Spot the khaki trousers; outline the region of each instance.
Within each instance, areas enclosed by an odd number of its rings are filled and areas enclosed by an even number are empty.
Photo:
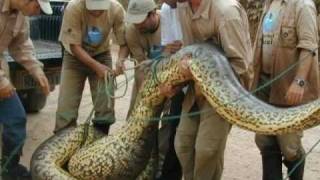
[[[75,125],[78,117],[78,112],[85,84],[86,79],[88,79],[90,86],[91,95],[94,106],[95,114],[93,121],[103,122],[106,124],[111,124],[115,121],[114,108],[114,101],[108,102],[108,97],[103,88],[105,85],[104,81],[100,79],[96,76],[95,72],[82,63],[73,56],[66,52],[65,52],[62,69],[60,89],[58,101],[58,108],[56,114],[56,120],[55,131],[62,129],[71,125]],[[93,57],[98,61],[103,64],[107,65],[108,67],[112,68],[112,61],[110,56],[107,52]],[[112,93],[113,95],[113,88]]]
[[[303,148],[301,140],[303,136],[303,132],[302,131],[295,133],[291,133],[280,135],[262,135],[256,134],[255,139],[256,144],[262,154],[271,153],[281,153],[284,158],[289,161],[293,161],[300,158],[304,153],[304,148]],[[257,93],[257,97],[262,100],[266,102],[269,102],[270,87],[266,87]],[[259,82],[259,87],[263,85],[271,79],[266,74],[261,74]],[[270,152],[270,148],[273,151],[276,149],[281,152]]]
[[[255,141],[258,147],[262,154],[273,153],[281,153],[285,160],[290,161],[294,161],[300,158],[304,153],[304,149],[303,149],[301,141],[302,137],[302,132],[297,132],[299,133],[293,133],[274,136],[268,135],[262,135],[256,134]],[[278,149],[282,152],[272,152],[275,149]],[[274,148],[274,147],[278,147],[278,148]]]
[[[177,155],[182,167],[183,175],[185,180],[220,180],[222,175],[224,162],[224,152],[228,135],[231,128],[231,124],[221,118],[207,101],[203,99],[194,104],[195,96],[193,92],[189,89],[182,106],[182,114],[179,126],[178,125],[175,141],[175,146]],[[190,111],[195,112],[200,111],[200,114],[191,116],[192,115],[187,115]]]

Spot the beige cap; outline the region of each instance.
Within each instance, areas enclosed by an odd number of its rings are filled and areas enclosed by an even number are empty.
[[[89,10],[105,10],[109,9],[110,5],[110,0],[86,0],[86,8]]]
[[[51,7],[50,2],[49,0],[38,0],[38,2],[42,11],[46,14],[51,15],[53,12]]]
[[[137,24],[143,22],[146,18],[149,12],[150,12],[156,8],[157,7],[154,1],[152,0],[130,0],[129,3],[127,12],[125,20],[126,22],[133,23]]]

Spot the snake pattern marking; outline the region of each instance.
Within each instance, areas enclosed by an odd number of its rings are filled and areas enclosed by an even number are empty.
[[[143,179],[138,177],[146,167],[151,154],[157,123],[149,120],[155,115],[165,98],[159,91],[158,82],[154,80],[152,73],[149,73],[140,92],[133,110],[128,121],[121,129],[111,136],[105,136],[93,142],[87,142],[85,146],[81,146],[84,137],[83,135],[84,127],[80,126],[66,130],[52,137],[39,146],[33,155],[31,162],[31,170],[33,179],[46,180],[100,179],[117,180],[126,180]],[[280,108],[269,105],[261,101],[252,95],[241,86],[233,72],[226,58],[218,48],[212,45],[206,44],[198,44],[183,48],[183,49],[169,59],[160,61],[156,67],[157,80],[161,82],[175,85],[192,80],[200,87],[203,94],[210,103],[225,120],[242,128],[264,134],[278,134],[292,132],[302,130],[313,127],[319,124],[320,108],[320,99],[304,105],[290,108]],[[179,62],[187,53],[193,56],[187,62],[191,74],[191,78],[185,74]]]

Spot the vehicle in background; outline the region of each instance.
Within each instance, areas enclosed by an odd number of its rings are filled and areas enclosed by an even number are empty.
[[[30,35],[32,40],[35,47],[35,54],[38,60],[43,63],[44,67],[44,71],[49,81],[52,91],[55,87],[60,82],[60,78],[62,62],[63,51],[62,47],[58,41],[58,37],[62,20],[64,6],[66,1],[60,0],[51,0],[51,3],[53,11],[53,15],[48,15],[42,14],[38,16],[29,18],[30,30]],[[41,91],[38,85],[31,76],[21,65],[16,62],[5,51],[5,57],[8,62],[10,69],[10,75],[11,81],[16,88],[19,96],[27,112],[37,112],[43,108],[46,102],[46,97]]]

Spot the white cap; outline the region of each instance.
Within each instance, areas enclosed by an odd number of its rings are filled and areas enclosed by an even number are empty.
[[[105,10],[109,9],[110,5],[110,0],[86,0],[86,8],[89,10]]]
[[[125,20],[127,22],[137,24],[143,22],[146,18],[149,12],[153,11],[157,6],[153,0],[130,0],[129,3],[127,12]]]
[[[49,0],[38,0],[38,2],[42,11],[46,14],[51,15],[53,12],[51,7],[50,2]]]

